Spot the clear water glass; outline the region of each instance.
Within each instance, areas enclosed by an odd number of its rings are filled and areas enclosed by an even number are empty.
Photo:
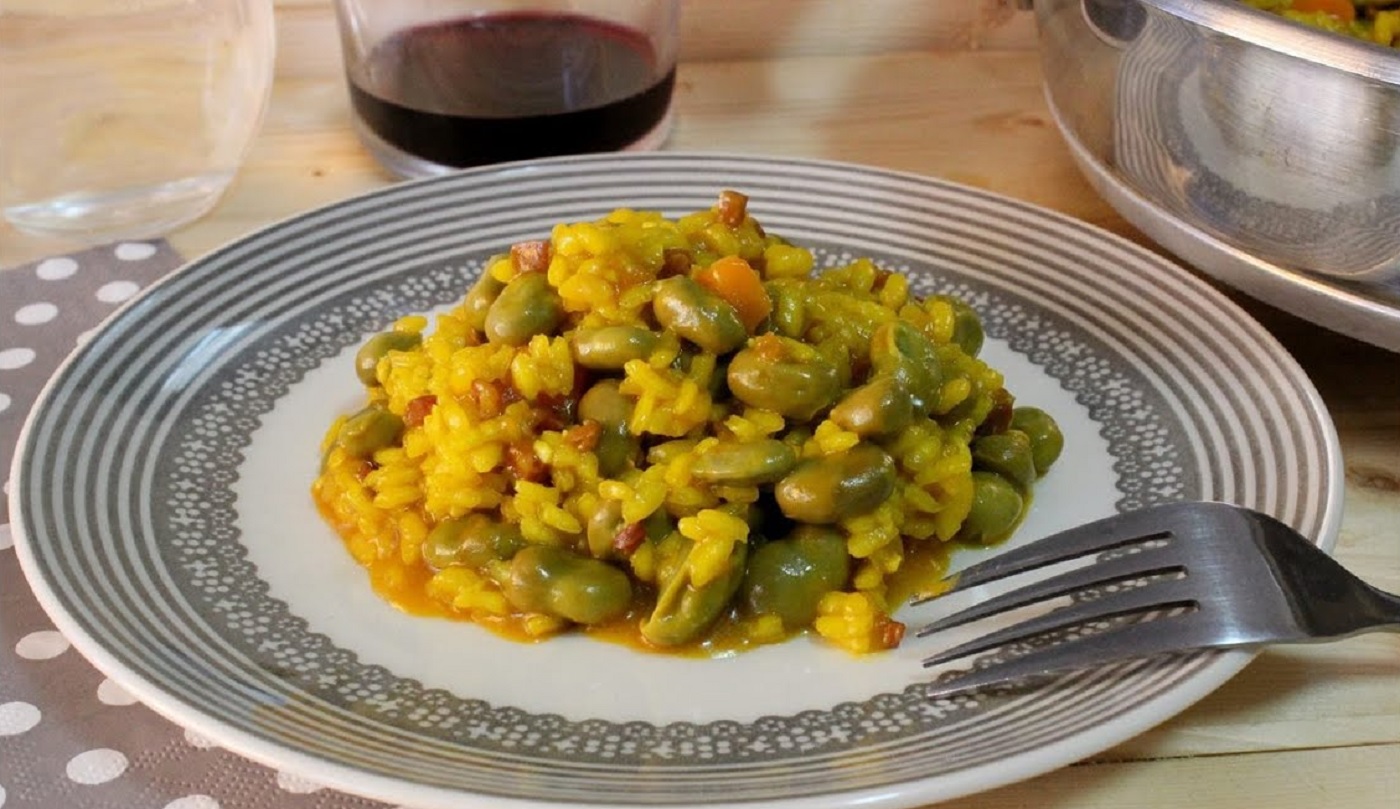
[[[157,236],[208,213],[230,185],[261,123],[271,88],[275,46],[272,0],[3,0],[0,4],[0,214],[21,231],[88,242]]]

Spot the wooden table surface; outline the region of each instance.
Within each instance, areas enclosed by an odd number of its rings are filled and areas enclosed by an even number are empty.
[[[665,149],[723,151],[835,159],[915,172],[974,185],[1063,212],[1148,246],[1149,242],[1098,197],[1074,167],[1042,98],[1033,14],[1017,11],[1010,0],[877,0],[748,0],[720,3],[691,0],[685,4],[676,129]],[[1400,790],[1400,634],[1374,634],[1331,644],[1269,650],[1217,692],[1155,729],[1080,764],[1022,783],[946,805],[954,807],[1113,807],[1265,807],[1287,809],[1394,807]],[[181,254],[192,259],[257,227],[394,182],[374,165],[352,134],[329,0],[280,0],[278,75],[264,127],[233,189],[208,217],[169,236]],[[1294,355],[1315,382],[1339,429],[1346,469],[1346,506],[1337,557],[1380,588],[1400,593],[1400,356],[1342,336],[1235,295]],[[72,249],[72,245],[32,239],[0,225],[0,267]]]

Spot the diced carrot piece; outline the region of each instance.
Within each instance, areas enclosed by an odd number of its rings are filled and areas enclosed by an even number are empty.
[[[772,311],[772,302],[763,286],[761,276],[743,259],[736,256],[726,256],[718,259],[709,266],[696,272],[694,276],[695,281],[712,290],[736,309],[747,330],[752,334]]]
[[[1327,14],[1345,22],[1350,22],[1354,20],[1356,15],[1356,10],[1352,0],[1293,0],[1291,7],[1293,11],[1308,13],[1318,12]]]

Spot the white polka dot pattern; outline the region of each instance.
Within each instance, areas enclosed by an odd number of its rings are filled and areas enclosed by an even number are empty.
[[[79,268],[77,261],[67,257],[59,257],[44,260],[37,265],[36,274],[38,278],[48,281],[56,281],[68,278],[75,274]]]
[[[157,249],[154,245],[147,243],[124,243],[117,245],[114,251],[115,257],[122,261],[141,261],[149,258],[155,254]]]
[[[16,323],[28,326],[41,325],[54,319],[58,313],[57,306],[47,301],[23,305],[15,312],[14,319]]]
[[[69,642],[62,634],[54,630],[42,630],[32,632],[21,638],[14,648],[15,653],[20,657],[31,661],[47,660],[63,654],[69,647]]]
[[[106,705],[115,707],[135,704],[138,700],[124,688],[110,679],[104,679],[97,689],[97,696],[100,702]]]
[[[38,725],[41,719],[41,712],[37,707],[26,702],[12,701],[0,705],[0,737],[18,735],[26,732]]]
[[[92,785],[105,783],[121,776],[127,770],[129,759],[119,751],[108,748],[99,748],[86,751],[75,756],[66,764],[65,772],[69,779],[77,784]]]
[[[295,794],[309,794],[322,790],[322,786],[312,781],[292,773],[279,770],[276,774],[276,782],[279,788],[287,792]]]
[[[139,290],[139,285],[129,281],[115,281],[104,285],[97,291],[97,299],[105,303],[121,303],[135,295]]]
[[[220,803],[210,796],[205,794],[195,794],[176,799],[166,804],[162,809],[221,809]]]
[[[36,356],[36,352],[32,348],[22,347],[0,350],[0,370],[11,370],[21,368],[33,362]]]

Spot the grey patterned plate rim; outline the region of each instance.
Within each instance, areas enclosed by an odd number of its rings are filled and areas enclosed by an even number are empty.
[[[453,303],[487,257],[509,243],[625,205],[677,214],[707,207],[721,187],[744,190],[764,227],[813,247],[823,264],[864,256],[909,274],[917,290],[962,294],[984,314],[990,359],[1015,391],[1057,413],[1072,449],[1043,483],[1016,543],[1117,510],[1185,498],[1228,500],[1271,512],[1330,549],[1340,523],[1341,460],[1334,427],[1309,379],[1268,333],[1224,297],[1168,261],[1076,220],[994,194],[921,176],[833,162],[720,154],[654,153],[568,158],[500,166],[396,186],[284,221],[192,263],[130,301],[55,373],[25,425],[12,471],[10,496],[19,558],[39,600],[74,646],[153,709],[239,753],[340,790],[419,807],[663,805],[910,806],[956,797],[1043,773],[1100,751],[1174,715],[1227,680],[1253,657],[1248,651],[1188,655],[1109,666],[1030,689],[996,689],[932,703],[920,696],[919,642],[864,660],[800,641],[718,660],[674,659],[570,637],[530,646],[503,641],[468,625],[405,616],[380,602],[308,500],[317,440],[334,412],[353,406],[352,347],[396,317]]]

